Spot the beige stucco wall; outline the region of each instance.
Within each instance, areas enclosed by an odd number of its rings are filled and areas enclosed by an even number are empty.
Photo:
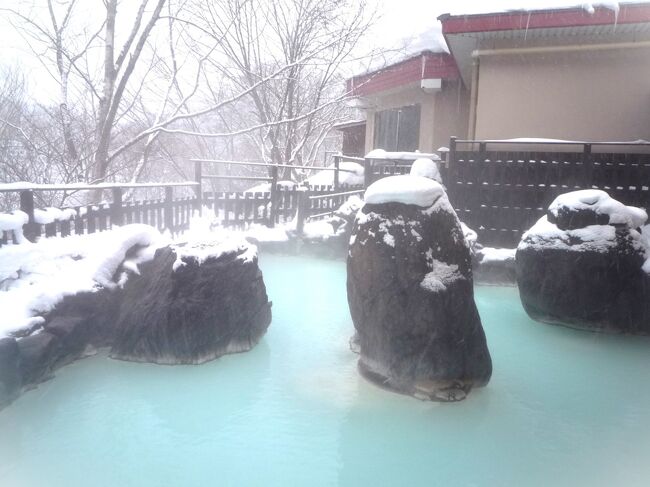
[[[650,48],[634,48],[600,51],[540,53],[486,56],[480,59],[476,129],[476,139],[496,139],[522,137],[536,137],[596,141],[650,139]]]
[[[418,86],[404,87],[391,93],[386,93],[367,99],[367,120],[365,145],[366,153],[375,148],[374,141],[374,132],[375,112],[382,110],[420,103],[421,108],[420,117],[419,150],[423,152],[434,152],[441,146],[447,146],[450,135],[464,136],[467,125],[468,99],[468,92],[462,86],[461,81],[447,82],[443,81],[442,89],[435,93],[426,93]]]

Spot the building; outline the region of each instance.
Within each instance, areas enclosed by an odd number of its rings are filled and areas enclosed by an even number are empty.
[[[508,12],[473,15],[443,15],[438,17],[449,53],[425,51],[381,69],[353,77],[347,81],[347,89],[366,111],[365,149],[434,151],[447,144],[450,136],[473,139],[506,139],[527,137],[590,141],[615,141],[650,140],[650,3],[620,4],[619,10],[602,7],[586,10],[582,8]]]

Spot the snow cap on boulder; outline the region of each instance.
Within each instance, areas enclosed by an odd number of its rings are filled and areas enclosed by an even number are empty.
[[[588,225],[623,225],[633,229],[643,226],[648,217],[646,211],[640,208],[625,205],[610,197],[605,191],[594,189],[587,189],[566,193],[559,196],[549,206],[547,214],[550,222],[555,224],[561,229],[572,229],[583,228]]]
[[[426,177],[410,175],[399,175],[384,178],[375,182],[368,187],[365,193],[364,200],[368,204],[400,203],[428,208],[440,197],[445,193],[440,183]]]

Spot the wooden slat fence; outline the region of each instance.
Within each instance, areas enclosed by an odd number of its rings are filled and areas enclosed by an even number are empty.
[[[553,199],[560,194],[581,189],[596,188],[605,190],[614,198],[625,204],[650,208],[650,145],[599,143],[554,143],[456,140],[452,137],[447,168],[442,174],[451,201],[461,220],[478,233],[480,242],[485,245],[511,247],[517,245],[523,232],[529,228],[542,216]]]
[[[190,196],[174,197],[174,187],[198,187],[197,183],[170,183],[157,185],[153,184],[109,185],[102,185],[100,189],[109,189],[112,194],[112,202],[93,205],[74,206],[61,208],[69,214],[70,219],[58,220],[48,223],[41,223],[38,217],[38,209],[34,207],[34,191],[76,190],[92,190],[94,186],[79,187],[51,186],[36,186],[28,189],[14,190],[2,189],[3,192],[14,191],[20,193],[20,210],[27,214],[29,221],[23,228],[23,235],[32,242],[44,237],[79,235],[95,233],[111,229],[115,225],[141,223],[153,226],[162,231],[170,231],[173,235],[188,230],[193,210],[198,209],[198,198]],[[123,192],[127,188],[133,190],[140,188],[164,188],[165,198],[128,201],[122,201]],[[13,231],[0,231],[0,246],[17,242],[17,238]]]
[[[288,223],[296,217],[300,204],[300,198],[304,196],[309,202],[309,206],[305,208],[304,219],[316,214],[330,214],[346,201],[345,194],[363,194],[363,186],[351,186],[341,185],[339,191],[335,192],[333,186],[311,186],[307,188],[278,188],[275,197],[276,211],[272,211],[273,205],[273,196],[271,192],[242,193],[232,192],[203,192],[203,204],[212,211],[222,226],[240,229],[246,228],[252,224],[261,224],[270,225],[271,220],[275,224]]]

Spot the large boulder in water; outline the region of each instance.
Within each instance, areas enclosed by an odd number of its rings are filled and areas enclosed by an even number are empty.
[[[225,354],[250,350],[265,332],[271,321],[271,304],[268,300],[262,274],[258,266],[256,248],[243,241],[233,243],[229,241],[224,246],[207,242],[168,247],[157,250],[153,260],[142,265],[140,275],[131,277],[125,285],[112,343],[111,356],[120,359],[170,364],[183,363],[202,363]]]
[[[531,318],[544,322],[569,326],[582,329],[641,334],[650,334],[650,264],[650,247],[647,236],[641,229],[647,218],[644,210],[623,205],[600,190],[583,190],[560,195],[550,206],[547,213],[523,236],[516,253],[516,273],[522,304]]]
[[[353,340],[360,354],[359,365],[364,375],[394,390],[427,399],[448,401],[462,399],[472,387],[486,385],[491,375],[492,367],[484,333],[474,300],[470,252],[459,221],[440,184],[424,177],[408,175],[384,178],[371,185],[366,192],[364,206],[357,215],[350,243],[347,265],[347,285],[349,305],[356,332]]]

